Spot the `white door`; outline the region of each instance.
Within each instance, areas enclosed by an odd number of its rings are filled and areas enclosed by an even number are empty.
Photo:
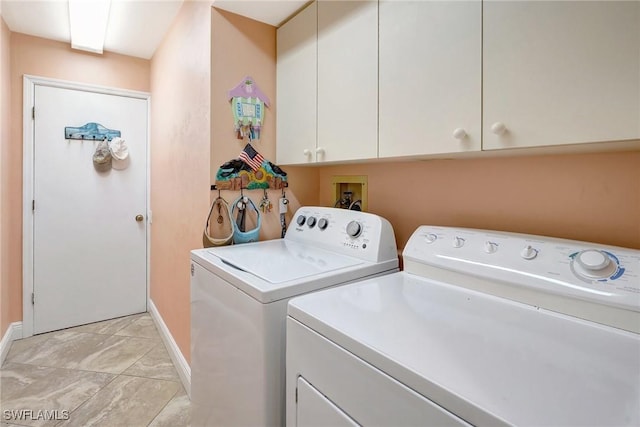
[[[36,85],[34,92],[35,117],[34,124],[34,210],[33,226],[33,333],[39,333],[146,311],[147,226],[146,219],[148,99],[144,99],[46,86]],[[89,122],[96,122],[110,129],[119,130],[129,149],[128,168],[97,172],[92,161],[97,142],[65,139],[64,128],[70,126],[79,127]],[[136,221],[136,215],[142,215],[142,221]]]

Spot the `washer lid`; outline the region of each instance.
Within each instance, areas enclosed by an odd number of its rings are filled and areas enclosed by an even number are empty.
[[[298,297],[289,302],[288,311],[290,316],[470,423],[476,425],[497,425],[503,423],[514,425],[640,425],[640,335],[601,325],[519,303],[402,272],[379,277]]]
[[[218,257],[225,263],[235,268],[249,273],[272,284],[277,284],[305,278],[363,264],[361,260],[305,245],[280,239],[253,244],[245,244],[209,249],[208,252]]]

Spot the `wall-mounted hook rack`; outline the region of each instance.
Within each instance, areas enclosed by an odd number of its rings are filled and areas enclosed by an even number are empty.
[[[89,122],[82,126],[78,127],[65,127],[65,139],[70,140],[91,140],[100,141],[105,140],[110,141],[116,137],[121,137],[121,131],[109,129],[99,123]]]

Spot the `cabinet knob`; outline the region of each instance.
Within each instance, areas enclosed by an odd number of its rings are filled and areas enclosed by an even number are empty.
[[[311,151],[308,149],[304,149],[303,152],[304,155],[307,156],[311,155]]]
[[[507,130],[507,129],[504,123],[500,122],[495,122],[491,127],[492,134],[493,133],[497,135],[501,135],[504,134]]]
[[[323,155],[325,153],[325,149],[321,147],[319,147],[315,149],[316,153],[316,154],[321,155]]]
[[[462,128],[456,128],[453,132],[453,137],[456,139],[460,140],[464,139],[467,135],[466,131]]]

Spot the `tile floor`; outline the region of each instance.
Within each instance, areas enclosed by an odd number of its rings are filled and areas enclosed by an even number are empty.
[[[1,426],[7,426],[166,426],[177,427],[190,425],[190,403],[169,356],[149,314],[135,315],[48,333],[14,341],[0,372],[0,408]],[[47,415],[52,416],[58,420],[44,420]]]

